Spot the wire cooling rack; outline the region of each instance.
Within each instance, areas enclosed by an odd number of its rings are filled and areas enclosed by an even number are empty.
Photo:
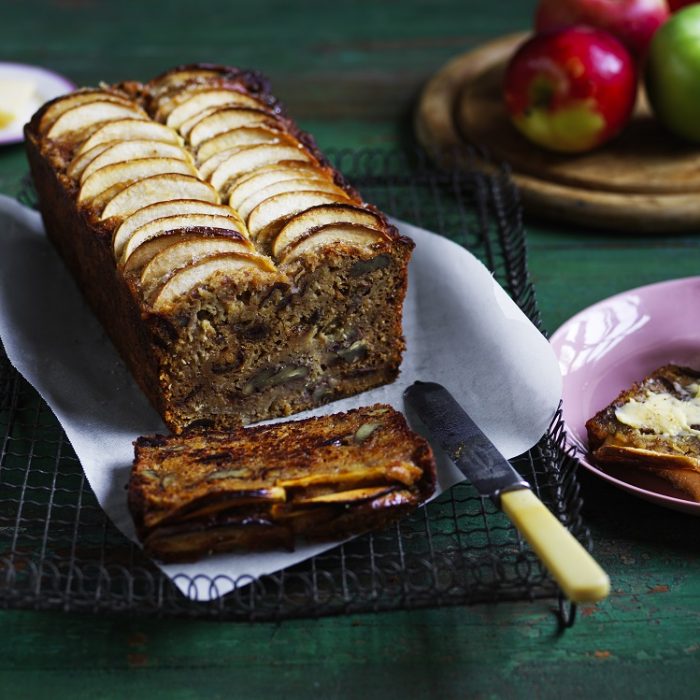
[[[0,353],[0,606],[7,608],[60,609],[68,611],[119,612],[214,619],[275,620],[293,617],[543,598],[558,600],[561,624],[572,625],[574,608],[566,605],[555,583],[503,514],[466,483],[459,484],[413,515],[385,530],[363,536],[305,562],[256,580],[245,575],[235,581],[203,580],[213,590],[234,584],[234,591],[209,603],[189,600],[107,519],[86,481],[77,458],[50,409]],[[449,237],[477,254],[538,328],[540,320],[526,265],[526,247],[517,193],[506,171],[467,166],[450,172],[436,170],[421,158],[383,151],[340,151],[331,155],[335,163],[364,196],[386,212]],[[565,450],[562,417],[557,413],[548,432],[532,450],[513,461],[543,501],[585,546],[590,547],[590,536],[580,517],[581,502],[572,455]],[[32,190],[26,188],[17,195],[27,203],[33,203]]]

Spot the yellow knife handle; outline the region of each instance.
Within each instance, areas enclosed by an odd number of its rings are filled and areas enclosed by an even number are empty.
[[[567,598],[574,603],[584,603],[600,601],[609,595],[610,585],[608,576],[587,551],[549,510],[530,489],[518,489],[501,494],[501,506],[504,512],[515,525],[559,585]]]

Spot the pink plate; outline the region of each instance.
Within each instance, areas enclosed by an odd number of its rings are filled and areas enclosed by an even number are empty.
[[[657,368],[667,363],[674,363],[700,369],[700,277],[692,277],[640,287],[608,298],[580,312],[560,327],[550,340],[558,358],[563,380],[563,416],[570,444],[576,447],[580,463],[591,472],[622,489],[641,498],[685,513],[700,515],[700,503],[695,502],[663,480],[652,475],[622,468],[599,468],[588,461],[585,422],[613,400],[619,393]]]

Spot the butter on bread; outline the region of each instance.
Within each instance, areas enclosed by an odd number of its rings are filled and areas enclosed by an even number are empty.
[[[592,460],[603,466],[619,465],[649,471],[670,482],[693,500],[700,502],[700,371],[670,363],[658,369],[622,393],[608,406],[600,411],[586,423]]]
[[[135,459],[129,483],[129,505],[139,535],[148,554],[163,561],[192,560],[213,552],[278,548],[293,548],[296,536],[316,539],[343,538],[385,525],[409,513],[431,496],[435,487],[435,464],[429,443],[409,429],[402,414],[387,405],[379,404],[342,413],[309,419],[240,429],[229,433],[191,433],[173,436],[140,437],[135,444]]]
[[[76,91],[43,106],[25,129],[28,155],[46,229],[135,378],[171,430],[179,432],[192,427],[226,429],[272,417],[288,415],[392,381],[398,374],[404,347],[401,324],[412,244],[374,207],[364,200],[285,113],[259,74],[230,67],[197,65],[175,68],[145,84],[129,82]]]

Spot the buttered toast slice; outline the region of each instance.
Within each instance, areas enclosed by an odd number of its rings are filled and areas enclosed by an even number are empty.
[[[414,510],[433,493],[435,486],[435,464],[429,444],[409,429],[402,414],[386,405],[378,404],[345,413],[272,425],[238,429],[230,433],[192,433],[170,437],[159,436],[140,438],[135,442],[135,460],[129,484],[129,506],[146,552],[163,561],[192,560],[213,552],[293,547],[295,536],[313,539],[342,538],[380,527]]]
[[[658,369],[630,388],[622,392],[610,405],[603,409],[586,423],[591,455],[595,462],[603,466],[621,465],[651,471],[684,492],[693,500],[700,502],[700,372],[690,368],[669,364]]]

